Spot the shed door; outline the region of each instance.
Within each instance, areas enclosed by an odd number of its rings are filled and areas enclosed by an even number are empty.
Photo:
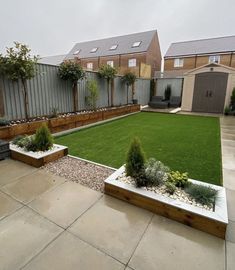
[[[227,73],[217,72],[206,72],[204,73],[198,74],[195,76],[194,93],[193,98],[192,111],[199,112],[219,113],[223,113],[227,85],[228,75]]]

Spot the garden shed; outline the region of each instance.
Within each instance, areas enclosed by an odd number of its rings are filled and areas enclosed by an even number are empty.
[[[230,67],[219,64],[214,63],[212,64],[208,64],[192,70],[186,73],[184,77],[184,82],[182,98],[182,105],[181,107],[183,111],[203,112],[208,113],[223,113],[226,106],[228,106],[230,102],[232,91],[235,86],[235,69]]]

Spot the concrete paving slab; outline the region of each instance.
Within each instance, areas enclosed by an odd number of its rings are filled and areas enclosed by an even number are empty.
[[[233,146],[228,147],[230,146],[222,146],[222,154],[225,155],[235,155],[235,145]]]
[[[171,269],[178,270],[200,270],[204,269],[211,270],[225,270],[225,241],[221,239],[181,224],[160,216],[155,216],[143,237],[129,263],[130,267],[137,270],[157,270],[155,269],[167,270]]]
[[[12,213],[18,209],[23,206],[23,205],[18,202],[17,201],[13,199],[9,196],[1,192],[0,193],[0,220],[5,217]]]
[[[5,186],[1,188],[4,192],[23,203],[27,203],[31,201],[46,191],[64,182],[66,180],[65,179],[48,173],[40,170],[38,170],[38,171],[20,178],[16,181]]]
[[[225,169],[223,169],[223,186],[228,189],[234,190],[235,192],[235,170]]]
[[[124,263],[127,263],[130,258],[147,226],[152,217],[152,213],[108,196],[105,196],[91,208],[74,223],[68,230],[87,242],[90,243]]]
[[[235,191],[233,190],[226,189],[227,204],[228,210],[228,216],[229,220],[235,221]]]
[[[50,270],[54,269],[59,270],[76,270],[74,269],[85,270],[93,269],[102,270],[124,270],[124,265],[114,259],[77,238],[77,237],[67,232],[65,232],[54,241],[38,256],[22,269],[27,270]]]
[[[221,139],[221,142],[223,146],[234,147],[235,147],[235,141],[231,140],[229,140]]]
[[[33,209],[62,227],[66,228],[80,216],[84,212],[96,202],[103,194],[83,186],[77,183],[70,182],[66,182],[53,190],[44,194],[29,204]]]
[[[221,136],[222,139],[231,140],[235,141],[235,133],[234,135],[229,133],[223,133],[222,131]]]
[[[15,181],[17,179],[28,174],[35,172],[37,169],[31,166],[24,164],[24,163],[9,159],[5,159],[7,160],[0,161],[0,187]]]
[[[235,268],[235,243],[233,243],[228,241],[226,242],[227,258],[227,270],[234,270]]]
[[[222,158],[223,166],[224,169],[235,170],[235,149],[233,154],[232,152],[229,154],[223,154]]]
[[[33,257],[39,252],[63,230],[54,224],[48,221],[27,207],[24,207],[13,214],[0,221],[0,264],[0,268],[6,270],[13,270],[19,269],[29,261]]]
[[[230,241],[231,242],[235,243],[235,222],[230,220],[229,219],[229,223],[227,227],[226,234],[226,240]],[[234,266],[235,268],[235,265]]]

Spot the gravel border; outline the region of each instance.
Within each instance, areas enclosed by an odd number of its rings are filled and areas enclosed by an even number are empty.
[[[89,161],[85,161],[74,158],[70,156],[66,156],[58,160],[49,163],[42,167],[41,168],[56,175],[63,177],[71,181],[81,184],[90,188],[97,191],[104,192],[104,180],[115,171],[110,168],[104,167],[97,164],[91,163]]]

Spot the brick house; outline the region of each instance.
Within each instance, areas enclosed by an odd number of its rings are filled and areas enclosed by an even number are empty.
[[[84,69],[97,71],[100,66],[107,64],[117,68],[119,74],[122,74],[128,70],[132,71],[139,77],[152,77],[155,71],[160,71],[161,67],[161,54],[157,31],[150,31],[144,32],[121,36],[91,41],[77,43],[71,50],[65,58],[65,60],[75,60],[79,62]]]
[[[176,73],[180,73],[191,70],[210,63],[216,63],[235,68],[235,36],[225,36],[227,37],[212,38],[182,42],[172,43],[166,53],[164,57],[164,71],[175,71]]]

